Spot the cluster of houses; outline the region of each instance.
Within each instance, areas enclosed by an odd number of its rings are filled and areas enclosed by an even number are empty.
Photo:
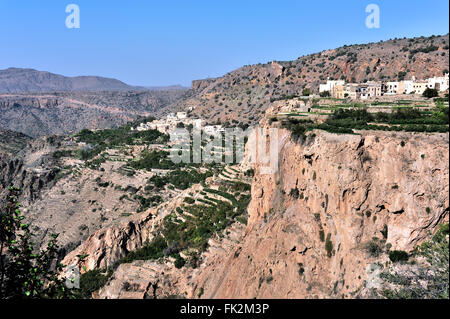
[[[384,83],[372,81],[365,83],[347,83],[343,80],[329,80],[324,84],[320,84],[319,89],[319,93],[329,92],[330,96],[334,98],[366,99],[386,95],[413,94],[422,95],[427,88],[431,89],[435,89],[440,92],[448,91],[449,87],[449,75],[447,72],[444,76],[429,78],[425,80],[417,80],[413,76],[411,80],[393,81]]]
[[[202,119],[194,119],[188,118],[186,112],[179,112],[177,113],[171,113],[166,116],[168,117],[158,120],[154,120],[151,122],[140,123],[140,125],[135,128],[132,128],[132,130],[142,131],[153,130],[157,130],[162,133],[169,134],[177,128],[190,126],[194,129],[202,129],[205,133],[213,135],[219,133],[224,132],[225,129],[220,125],[209,125],[202,127]]]

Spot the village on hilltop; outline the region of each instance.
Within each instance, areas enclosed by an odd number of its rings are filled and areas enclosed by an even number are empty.
[[[345,108],[365,105],[369,112],[389,112],[401,102],[407,106],[431,107],[435,105],[423,95],[426,90],[433,90],[437,94],[449,91],[449,74],[445,73],[443,77],[434,77],[423,80],[418,80],[414,77],[409,80],[383,82],[375,81],[368,81],[364,83],[348,83],[344,80],[334,80],[328,79],[325,84],[320,84],[318,93],[287,98],[273,101],[271,106],[266,110],[266,114],[289,116],[306,116],[320,120],[324,119],[338,108]],[[140,123],[137,127],[130,129],[140,131],[155,130],[168,135],[177,128],[200,129],[210,135],[224,133],[225,127],[219,124],[202,126],[202,119],[189,117],[189,112],[169,113],[166,118],[156,119],[152,121]]]
[[[385,82],[371,81],[364,83],[346,83],[345,80],[329,80],[324,84],[320,84],[319,89],[319,94],[322,96],[328,96],[339,99],[346,98],[363,100],[373,97],[378,97],[386,95],[392,95],[409,94],[422,95],[426,89],[434,89],[439,92],[443,92],[449,89],[449,74],[447,73],[440,77],[435,77],[422,80],[417,80],[413,76],[411,80]]]

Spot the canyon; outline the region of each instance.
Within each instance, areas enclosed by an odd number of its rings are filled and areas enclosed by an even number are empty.
[[[303,139],[293,138],[288,130],[280,129],[278,138],[279,150],[279,170],[273,174],[260,174],[260,168],[256,165],[251,192],[252,198],[248,208],[248,224],[233,223],[226,238],[210,238],[208,250],[201,256],[201,265],[195,269],[185,268],[177,269],[168,261],[136,261],[119,265],[106,286],[93,295],[97,298],[168,298],[172,297],[203,298],[335,298],[374,297],[373,289],[381,289],[382,283],[377,272],[389,262],[388,250],[401,250],[410,252],[419,244],[436,232],[440,224],[448,222],[449,205],[448,166],[449,134],[436,134],[362,131],[355,135],[338,135],[315,130]],[[128,250],[138,248],[152,237],[151,231],[159,221],[157,210],[152,209],[123,224],[95,232],[77,249],[65,258],[66,265],[76,261],[76,256],[82,254],[88,255],[84,266],[86,270],[108,267],[117,262]],[[376,241],[383,251],[377,256],[371,256],[367,249],[368,243]]]
[[[79,267],[82,280],[88,278],[98,285],[83,297],[100,299],[243,298],[385,298],[387,291],[393,291],[392,269],[405,272],[420,269],[438,272],[419,251],[444,230],[444,239],[448,242],[449,204],[449,165],[448,90],[434,99],[417,95],[385,96],[358,104],[346,99],[300,96],[305,88],[316,92],[320,83],[329,78],[344,79],[349,82],[439,76],[448,71],[449,34],[441,36],[395,39],[374,43],[346,46],[300,57],[295,60],[243,66],[220,77],[193,81],[189,90],[179,87],[154,90],[129,86],[117,80],[100,78],[68,78],[32,70],[9,69],[0,74],[0,194],[0,202],[7,201],[9,185],[21,188],[21,209],[31,226],[37,248],[42,248],[54,232],[61,248],[57,259],[65,265]],[[276,131],[273,142],[277,147],[277,166],[270,173],[262,163],[252,163],[248,143],[242,163],[184,164],[171,161],[170,151],[177,147],[167,134],[157,130],[137,130],[138,124],[182,110],[189,119],[200,118],[204,124],[221,124],[224,128],[254,125]],[[11,73],[18,74],[17,79],[9,79]],[[397,263],[399,255],[407,258]]]

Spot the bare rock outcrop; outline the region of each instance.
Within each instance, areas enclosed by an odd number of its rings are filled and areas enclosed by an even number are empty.
[[[101,298],[342,298],[369,297],[370,289],[379,287],[381,266],[388,261],[387,250],[410,250],[433,234],[441,223],[448,222],[449,204],[449,145],[449,134],[420,134],[385,132],[362,132],[358,135],[340,135],[317,131],[310,133],[306,139],[295,140],[287,130],[279,130],[279,170],[273,174],[261,174],[260,167],[256,166],[247,226],[235,223],[226,238],[210,240],[210,248],[202,255],[200,266],[195,269],[188,268],[176,269],[171,262],[137,261],[119,266],[110,281],[94,297]],[[152,220],[151,213],[146,213],[127,224],[99,231],[66,258],[65,263],[76,262],[76,254],[88,253],[87,269],[108,267],[125,253],[138,247],[147,239],[151,238],[152,230],[157,225],[159,216]],[[374,255],[368,249],[369,243],[376,243],[381,249]]]
[[[423,134],[364,132],[359,135],[338,135],[321,132],[316,132],[304,141],[294,141],[287,131],[281,130],[279,138],[282,142],[280,146],[279,171],[272,175],[260,175],[258,167],[252,187],[252,199],[249,209],[249,223],[240,245],[236,247],[235,253],[217,262],[226,265],[222,271],[206,271],[198,278],[197,287],[204,287],[204,298],[305,298],[354,297],[363,287],[370,287],[377,278],[371,270],[374,263],[385,263],[389,259],[385,253],[378,256],[371,256],[367,249],[367,244],[372,241],[380,242],[393,249],[410,251],[416,245],[433,233],[441,222],[448,220],[449,204],[448,134]]]
[[[125,256],[127,252],[140,248],[146,241],[151,240],[153,227],[156,224],[151,222],[154,217],[152,213],[144,213],[130,219],[117,225],[107,228],[102,229],[89,236],[82,244],[64,258],[63,263],[67,265],[78,264],[79,260],[79,255],[87,255],[82,265],[86,270],[112,267],[119,259]]]

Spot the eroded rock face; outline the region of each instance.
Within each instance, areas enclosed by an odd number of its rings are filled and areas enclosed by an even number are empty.
[[[369,132],[358,135],[338,135],[320,132],[302,142],[294,142],[287,131],[281,130],[279,140],[284,141],[280,145],[279,172],[272,175],[260,175],[258,167],[252,187],[252,199],[249,209],[249,223],[237,254],[230,256],[223,262],[228,266],[220,273],[205,273],[198,286],[205,287],[205,297],[216,298],[278,298],[351,297],[374,277],[369,270],[372,263],[387,261],[386,253],[373,258],[367,251],[367,244],[375,237],[395,249],[410,251],[417,244],[435,231],[438,224],[448,219],[449,197],[448,134],[417,134],[382,132]]]
[[[5,199],[8,193],[8,187],[11,186],[21,189],[21,204],[28,204],[38,198],[44,188],[48,188],[54,185],[56,176],[59,170],[55,165],[51,154],[61,142],[62,138],[53,136],[34,140],[30,142],[27,146],[12,157],[8,157],[0,158],[0,200]]]
[[[146,213],[130,220],[111,227],[102,229],[89,236],[86,241],[65,257],[62,264],[69,265],[78,264],[79,260],[79,255],[87,255],[83,264],[86,270],[101,269],[111,267],[121,258],[125,256],[127,252],[140,248],[145,242],[153,237],[152,232],[154,224],[151,221],[154,216],[150,213]]]
[[[439,224],[448,220],[449,204],[449,163],[449,134],[419,134],[384,132],[363,132],[359,135],[339,135],[316,131],[303,141],[295,141],[287,130],[279,130],[279,168],[276,173],[262,175],[259,166],[255,167],[255,175],[252,186],[252,200],[248,209],[249,219],[247,227],[237,223],[231,227],[231,236],[220,240],[211,240],[209,249],[201,256],[201,265],[196,269],[187,268],[175,269],[172,263],[141,261],[120,265],[109,282],[95,297],[102,298],[160,298],[177,297],[200,298],[338,298],[370,297],[369,290],[380,286],[380,267],[389,259],[385,251],[392,249],[408,251],[435,232]],[[71,254],[71,259],[80,252],[92,254],[92,259],[87,262],[88,269],[108,267],[105,259],[116,260],[125,251],[140,246],[150,232],[149,225],[158,225],[157,219],[150,221],[144,216],[141,223],[138,219],[131,228],[125,225],[109,230],[101,230]],[[368,243],[374,241],[379,244],[382,251],[373,255],[367,249]]]

